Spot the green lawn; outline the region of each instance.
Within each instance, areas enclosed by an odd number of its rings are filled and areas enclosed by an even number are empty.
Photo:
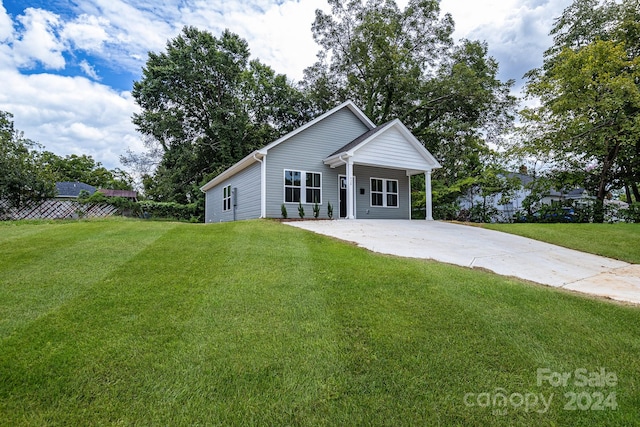
[[[619,223],[615,224],[594,224],[590,223],[580,224],[563,223],[551,224],[541,224],[517,223],[515,224],[483,224],[483,227],[531,238],[590,253],[617,259],[636,264],[640,264],[640,224]]]
[[[391,425],[541,425],[625,426],[640,425],[640,309],[444,264],[384,256],[275,222],[257,221],[209,225],[121,220],[38,224],[0,224],[0,425]],[[609,375],[606,386],[582,384],[582,368],[593,378],[604,368]],[[565,385],[551,386],[550,381],[565,373],[572,374]],[[542,384],[537,384],[537,369],[547,369]]]

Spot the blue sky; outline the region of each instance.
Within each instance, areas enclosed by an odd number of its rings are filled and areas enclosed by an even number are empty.
[[[130,94],[134,81],[139,79],[149,51],[162,52],[168,39],[175,37],[185,25],[192,25],[219,35],[226,27],[246,39],[253,56],[294,80],[301,80],[303,69],[314,62],[318,47],[313,41],[310,28],[316,8],[329,9],[323,0],[21,0],[0,0],[0,109],[13,113],[16,126],[28,138],[40,143],[48,150],[60,155],[88,154],[109,168],[121,167],[118,157],[128,149],[139,151],[143,149],[141,138],[131,123],[131,115],[138,110]],[[554,20],[572,1],[563,0],[441,0],[441,11],[451,13],[456,23],[455,37],[483,40],[489,43],[490,53],[500,62],[502,79],[514,78],[521,87],[523,73],[542,64],[542,52],[552,44],[548,34]],[[409,0],[396,0],[403,8]]]

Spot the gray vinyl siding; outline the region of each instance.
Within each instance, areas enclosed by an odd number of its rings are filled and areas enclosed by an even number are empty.
[[[280,144],[270,149],[266,157],[267,167],[266,179],[267,183],[267,217],[276,218],[281,217],[281,206],[284,202],[284,169],[322,173],[322,203],[320,207],[320,218],[327,218],[327,203],[331,203],[334,209],[334,217],[338,216],[339,212],[338,197],[338,174],[345,174],[345,166],[333,169],[323,163],[324,159],[368,130],[365,124],[356,117],[348,108],[344,108]],[[298,203],[286,203],[289,218],[298,218]],[[306,218],[313,218],[312,204],[303,204]]]
[[[260,194],[261,164],[257,162],[244,170],[233,176],[206,192],[205,217],[205,222],[225,222],[234,220],[234,207],[232,206],[230,211],[223,211],[223,188],[229,184],[232,189],[236,187],[237,203],[235,210],[235,220],[242,220],[259,218],[261,212],[260,205],[261,201]]]
[[[409,177],[407,177],[405,170],[400,170],[354,165],[354,174],[356,177],[356,219],[410,219],[410,210]],[[398,181],[398,207],[385,207],[371,206],[371,185],[370,178],[393,179]],[[361,194],[361,189],[364,189],[365,194]]]

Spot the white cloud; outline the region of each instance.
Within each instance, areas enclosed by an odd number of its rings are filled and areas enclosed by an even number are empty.
[[[24,14],[18,17],[24,28],[20,38],[14,41],[13,48],[18,63],[22,66],[29,67],[33,66],[36,61],[41,63],[45,68],[52,69],[61,69],[65,67],[65,60],[62,54],[64,46],[60,39],[56,36],[56,31],[61,25],[59,17],[53,13],[40,9],[27,8]]]
[[[108,64],[116,70],[139,74],[149,51],[162,52],[168,40],[177,36],[184,25],[192,25],[218,36],[227,28],[248,41],[252,56],[293,79],[300,80],[304,68],[314,64],[319,47],[313,41],[311,29],[316,7],[329,12],[327,1],[309,0],[88,0],[75,3],[71,18],[64,18],[46,10],[29,8],[13,22],[0,1],[0,80],[4,87],[0,94],[0,109],[14,112],[17,128],[25,131],[27,137],[46,145],[46,149],[61,154],[89,154],[110,168],[119,166],[118,157],[128,148],[141,151],[142,145],[130,118],[137,107],[130,93],[118,91],[84,77],[65,77],[52,74],[22,75],[17,68],[42,64],[46,69],[57,70],[66,67],[64,53],[77,60],[84,75],[94,80],[107,79],[109,70],[95,67],[99,64]],[[572,0],[441,0],[441,12],[451,12],[456,23],[455,39],[463,37],[488,41],[490,53],[499,60],[503,78],[518,78],[526,71],[542,64],[542,53],[551,43],[548,33],[554,20]],[[397,0],[399,7],[404,8],[409,0]],[[92,55],[87,60],[82,53]]]
[[[73,44],[76,48],[87,51],[100,51],[104,45],[110,38],[107,30],[110,22],[106,19],[84,14],[73,21],[66,24],[61,32],[61,38]]]
[[[79,65],[80,67],[86,75],[94,80],[101,80],[100,76],[98,74],[92,65],[86,60],[82,60]]]
[[[119,167],[119,155],[123,154],[128,146],[136,150],[142,150],[142,144],[131,121],[131,116],[137,108],[129,92],[119,93],[106,86],[81,77],[67,77],[50,74],[37,74],[26,76],[14,71],[0,71],[0,81],[6,82],[6,87],[0,93],[0,110],[13,112],[16,128],[25,131],[25,137],[45,145],[46,149],[60,155],[77,154],[89,154],[109,168]]]
[[[13,34],[13,23],[1,1],[0,4],[0,42],[6,41],[12,38]]]

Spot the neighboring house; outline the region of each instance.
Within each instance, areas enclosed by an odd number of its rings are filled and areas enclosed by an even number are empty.
[[[313,206],[317,203],[320,208],[320,218],[328,218],[328,204],[333,205],[333,218],[411,219],[411,198],[410,177],[417,174],[426,174],[427,219],[432,219],[431,191],[431,171],[441,166],[436,160],[398,119],[376,127],[353,102],[347,101],[290,133],[249,155],[200,188],[206,195],[205,222],[215,222],[259,218],[281,218],[281,205],[285,205],[290,218],[298,217],[298,204],[302,204],[307,218],[313,217]]]
[[[100,189],[97,191],[101,193],[108,197],[119,197],[128,199],[132,201],[137,202],[137,191],[125,190],[102,189]]]
[[[515,214],[519,211],[524,211],[523,202],[531,193],[530,184],[534,181],[535,177],[522,173],[507,173],[505,177],[512,178],[518,178],[520,185],[513,193],[509,195],[507,203],[501,204],[503,197],[503,193],[497,193],[487,197],[485,201],[480,195],[469,193],[461,197],[459,201],[461,209],[470,210],[473,206],[485,202],[494,212],[492,220],[498,222],[507,222],[512,220]],[[583,188],[578,188],[563,192],[552,189],[542,196],[539,203],[543,205],[549,205],[560,204],[570,200],[575,207],[584,207],[593,203],[594,197],[588,195],[588,192]]]
[[[96,188],[90,185],[80,182],[58,182],[55,184],[56,190],[56,199],[77,199],[82,191],[85,191],[91,194],[95,193]]]
[[[587,191],[583,188],[579,188],[564,192],[560,192],[554,189],[550,190],[548,194],[545,194],[541,201],[542,204],[552,205],[565,202],[566,201],[571,201],[574,206],[579,207],[584,207],[593,204],[595,197],[589,195]]]

